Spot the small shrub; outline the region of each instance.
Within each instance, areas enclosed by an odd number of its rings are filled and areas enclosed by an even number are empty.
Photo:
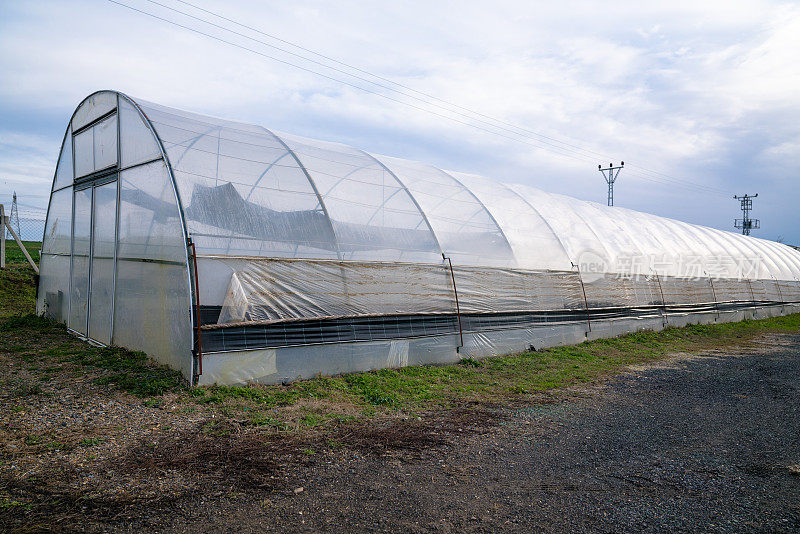
[[[44,438],[40,436],[33,435],[29,435],[24,438],[24,442],[25,444],[30,446],[38,444],[42,442]]]
[[[38,384],[22,383],[17,385],[12,389],[10,393],[12,397],[24,397],[40,395],[42,392],[41,386]]]
[[[253,426],[261,426],[274,428],[281,431],[286,431],[291,429],[290,425],[284,421],[273,417],[256,414],[250,420],[250,424]]]
[[[156,408],[160,407],[164,404],[164,400],[160,398],[148,398],[143,401],[143,405],[148,406],[146,407]]]
[[[318,426],[324,422],[324,418],[322,416],[314,414],[306,414],[300,417],[300,422],[302,425],[311,427]]]

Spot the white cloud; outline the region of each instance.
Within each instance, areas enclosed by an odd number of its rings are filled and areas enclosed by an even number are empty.
[[[691,181],[736,192],[766,160],[777,185],[761,195],[785,207],[770,214],[782,219],[775,232],[800,237],[793,216],[798,194],[786,185],[800,153],[794,126],[800,118],[796,96],[800,90],[800,8],[778,2],[680,2],[643,4],[580,2],[539,3],[499,1],[489,7],[483,2],[410,2],[376,5],[370,3],[305,1],[270,5],[197,0],[200,5],[438,97],[570,143]],[[50,151],[19,138],[10,144],[16,147],[0,169],[8,179],[49,181],[63,126],[72,109],[88,92],[110,87],[159,103],[252,122],[303,135],[346,141],[369,150],[425,160],[445,167],[474,172],[602,201],[605,188],[594,167],[606,158],[583,152],[579,161],[437,117],[176,28],[106,2],[4,4],[0,33],[0,113],[6,131],[37,135]],[[628,206],[725,228],[734,209],[722,200],[647,180],[626,168],[617,190]],[[298,60],[238,36],[224,38],[292,62]],[[23,123],[21,108],[49,120],[47,128]],[[123,0],[151,12],[158,8],[143,0]],[[158,13],[173,20],[179,17],[158,9]]]

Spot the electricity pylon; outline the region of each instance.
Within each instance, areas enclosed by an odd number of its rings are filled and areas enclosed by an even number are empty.
[[[19,218],[17,198],[15,190],[13,193],[11,210],[9,216],[8,221],[12,228],[14,228],[17,233],[17,235],[21,235],[20,221]]]
[[[758,197],[757,193],[751,196],[747,194],[740,196],[734,195],[733,198],[740,201],[741,209],[744,216],[740,219],[735,219],[734,225],[736,229],[741,229],[743,235],[750,235],[751,229],[756,229],[760,228],[760,219],[750,219],[750,212],[752,209],[752,199]]]
[[[621,165],[615,167],[611,162],[607,168],[603,168],[602,165],[598,165],[598,170],[603,174],[604,178],[608,185],[608,198],[607,196],[608,206],[614,206],[613,197],[613,185],[620,171],[624,165],[624,161],[619,164]]]

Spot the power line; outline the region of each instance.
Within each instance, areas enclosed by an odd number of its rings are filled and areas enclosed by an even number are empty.
[[[299,69],[351,87],[421,111],[425,112],[496,135],[546,150],[547,148],[516,138],[507,136],[503,134],[430,110],[415,105],[357,85],[287,61],[222,38],[159,16],[123,3],[116,0],[106,0],[113,3],[150,17],[199,34],[224,43]],[[554,152],[560,155],[581,161],[589,161],[565,152]]]
[[[116,0],[107,0],[112,3],[147,16],[281,63],[322,77],[388,100],[498,136],[525,144],[579,161],[590,161],[587,157],[577,151],[534,138],[443,107],[386,86],[302,56],[200,18],[152,0],[146,0],[154,4],[220,29],[256,42],[340,73],[400,94],[446,111],[511,133],[528,139],[532,142],[510,136],[428,109],[412,104],[349,82],[270,55],[157,15],[148,11],[137,8]],[[668,184],[709,193],[723,192],[716,188],[677,179],[661,173],[637,166],[641,170],[648,173],[661,175],[660,179],[634,171],[633,175],[642,179],[662,184]],[[263,34],[314,54],[405,88],[405,86],[362,70],[265,33],[189,3],[178,0],[185,4],[256,32]],[[504,122],[493,118],[409,88],[413,91],[446,103],[451,106],[465,109],[474,114],[484,116],[496,122]],[[507,123],[503,123],[524,131],[569,146],[577,146]],[[577,147],[581,152],[599,154],[593,151]]]
[[[175,1],[233,24],[308,53],[353,70],[450,106],[503,125],[513,128],[515,133],[524,132],[531,135],[552,141],[577,150],[589,155],[607,158],[608,155],[576,145],[482,113],[397,82],[393,80],[368,71],[351,64],[326,55],[258,29],[192,3],[185,0],[175,0]],[[684,183],[690,186],[697,186],[698,184],[638,165],[629,163],[629,167],[634,167],[644,172],[660,176],[671,182]],[[153,3],[228,31],[233,31],[197,17],[183,12],[152,0],[146,0]],[[252,38],[248,36],[244,37],[318,64],[322,64],[300,55]],[[410,96],[372,81],[358,76],[355,77],[372,84]],[[706,190],[725,194],[728,192],[718,188],[706,186],[699,186]],[[338,69],[334,69],[349,76],[353,75]],[[322,65],[328,68],[333,68],[328,65]]]
[[[390,79],[370,72],[355,66],[320,53],[237,21],[183,0],[174,0],[180,3],[270,38],[327,60],[420,95],[447,105],[506,126],[573,148],[591,155],[606,157],[608,156],[546,135],[493,117],[413,88]],[[320,64],[301,55],[290,52],[261,41],[256,41],[269,46],[284,51],[297,57]],[[363,78],[355,76],[357,78],[390,90],[404,93]],[[151,0],[146,0],[150,2],[183,14],[183,12]],[[220,27],[203,19],[190,15],[186,15],[199,20]],[[351,77],[353,75],[340,70]],[[225,31],[232,31],[224,27]],[[328,69],[332,67],[325,65]]]
[[[534,136],[539,137],[576,149],[589,155],[607,158],[608,154],[603,154],[529,129],[479,112],[413,88],[390,79],[365,70],[353,65],[320,53],[269,33],[263,31],[192,3],[185,0],[174,0],[180,3],[241,27],[337,64],[412,92],[486,119]],[[663,173],[630,163],[628,167],[635,167],[644,172],[661,176],[667,179],[693,186],[698,185]],[[256,40],[267,46],[271,46],[306,60],[313,61],[303,56]],[[180,11],[152,0],[146,0],[153,3],[180,13]],[[728,193],[721,189],[703,186],[705,189],[722,193]],[[215,26],[220,27],[203,19],[186,14],[189,16]],[[387,87],[369,80],[364,80],[370,83],[386,88]],[[225,31],[232,31],[224,27]],[[353,74],[343,72],[349,76]],[[328,69],[332,67],[325,65]],[[356,77],[363,80],[364,78]]]
[[[523,128],[504,122],[430,95],[409,88],[401,84],[389,81],[391,83],[427,97],[444,103],[451,107],[446,107],[383,84],[309,58],[225,27],[177,9],[154,0],[145,0],[150,3],[203,23],[274,49],[322,67],[404,96],[453,114],[517,135],[525,137],[560,150],[571,152],[584,152],[588,154],[602,155],[575,145],[571,145],[550,137],[534,132],[532,134],[575,149],[566,148],[540,139],[533,139],[528,135],[520,134],[518,130],[524,130]],[[472,114],[487,118],[493,121],[511,126],[513,129],[497,125],[482,119],[471,116],[451,108],[463,109]],[[345,65],[349,68],[363,72],[373,77],[383,80],[387,79],[338,61],[322,56],[331,61]],[[232,21],[237,24],[270,37],[275,38],[270,35]],[[186,2],[181,2],[206,12],[213,13]],[[226,20],[230,20],[222,16]]]

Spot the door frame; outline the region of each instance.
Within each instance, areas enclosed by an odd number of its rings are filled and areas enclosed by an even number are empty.
[[[116,184],[115,191],[114,246],[109,326],[109,341],[113,341],[114,314],[115,306],[117,267],[120,186],[118,170],[114,168],[74,184],[72,199],[72,213],[70,263],[70,295],[67,320],[68,330],[87,340],[102,345],[106,344],[94,339],[89,335],[90,330],[92,281],[95,245],[95,214],[96,200],[95,190],[99,187],[114,183]],[[86,303],[85,334],[73,329],[70,324],[74,274],[75,208],[76,193],[87,190],[91,190],[89,208],[89,240]]]

